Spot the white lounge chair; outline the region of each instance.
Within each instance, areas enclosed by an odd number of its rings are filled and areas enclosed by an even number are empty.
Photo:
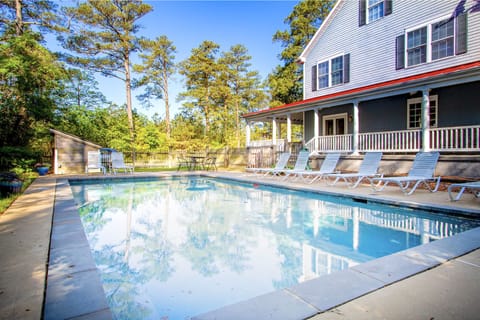
[[[440,176],[436,177],[433,175],[439,158],[439,152],[420,152],[417,153],[410,170],[407,176],[374,178],[373,181],[377,181],[378,185],[372,185],[375,191],[381,191],[390,183],[396,183],[405,194],[410,195],[414,192],[419,185],[423,183],[430,192],[436,192],[440,184]],[[431,189],[429,182],[435,182],[435,187]],[[410,184],[414,184],[408,191]]]
[[[362,180],[366,179],[372,184],[372,179],[378,177],[383,177],[383,175],[378,173],[378,169],[382,156],[382,152],[367,152],[364,157],[357,173],[338,173],[328,174],[326,178],[331,178],[335,179],[331,182],[326,181],[328,185],[332,185],[336,184],[340,180],[345,181],[350,188],[354,188],[358,186]]]
[[[337,165],[340,158],[340,153],[336,152],[331,153],[327,153],[319,169],[320,170],[304,170],[295,174],[303,179],[307,176],[313,177],[310,183],[312,183],[317,180],[325,177],[329,174],[334,173]]]
[[[98,151],[88,151],[87,160],[87,164],[85,168],[86,175],[87,174],[88,174],[90,170],[94,169],[96,170],[100,170],[104,175],[106,174],[106,170],[105,166],[102,165],[101,160],[100,152]]]
[[[471,190],[475,197],[480,198],[480,181],[476,181],[474,182],[456,183],[450,184],[447,190],[451,201],[458,201],[466,190]],[[454,197],[452,192],[454,188],[460,188],[458,194]]]
[[[128,172],[133,174],[133,167],[125,164],[124,161],[123,153],[119,152],[112,152],[111,155],[111,164],[112,170],[114,174],[117,174],[117,170],[124,170],[125,173],[129,173]]]
[[[284,180],[291,176],[296,176],[294,175],[300,174],[305,171],[308,164],[310,154],[309,151],[300,151],[297,157],[297,159],[293,169],[288,169],[278,170],[275,175],[285,174]]]
[[[252,172],[256,174],[261,174],[267,175],[271,173],[271,174],[275,174],[279,171],[285,169],[288,163],[290,157],[290,153],[288,152],[283,152],[285,153],[281,153],[276,164],[274,168],[247,168],[246,171],[248,172]]]

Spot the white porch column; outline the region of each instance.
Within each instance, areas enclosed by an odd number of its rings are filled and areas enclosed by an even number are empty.
[[[245,131],[246,129],[246,147],[248,147],[250,143],[251,136],[251,132],[250,121],[247,121]]]
[[[428,88],[424,88],[423,90],[422,88],[422,111],[421,109],[422,115],[422,146],[421,150],[426,152],[430,150],[430,113],[429,94],[429,90]]]
[[[319,111],[318,109],[314,109],[314,136],[315,138],[314,143],[314,147],[316,152],[318,149],[318,138],[320,135],[320,120]],[[310,151],[314,151],[314,150],[310,150]]]
[[[358,109],[359,103],[356,99],[353,103],[353,117],[352,144],[352,151],[354,155],[358,155],[359,141],[359,111]]]
[[[275,145],[276,145],[277,135],[277,122],[275,117],[273,117],[272,122],[272,144]]]
[[[291,114],[287,114],[287,142],[290,143],[291,143],[291,136],[292,132],[291,127]]]

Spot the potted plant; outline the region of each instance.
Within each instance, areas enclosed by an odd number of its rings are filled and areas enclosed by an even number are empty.
[[[5,194],[16,193],[20,192],[23,184],[23,180],[19,178],[17,174],[13,172],[2,172],[4,173],[0,173],[0,192],[2,195]]]
[[[37,163],[35,166],[36,171],[38,172],[40,176],[43,176],[47,174],[49,170],[50,166],[49,164],[41,163]]]

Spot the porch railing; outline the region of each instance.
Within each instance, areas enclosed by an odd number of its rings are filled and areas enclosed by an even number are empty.
[[[393,152],[418,152],[424,147],[422,139],[422,129],[406,130],[365,133],[358,134],[358,152],[372,151]],[[455,127],[433,128],[429,129],[429,145],[426,149],[438,151],[451,152],[480,152],[480,126],[465,126],[461,127]],[[313,138],[307,142],[306,146],[310,151],[325,152],[333,151],[342,152],[353,152],[353,135],[349,134],[347,135],[323,136]]]

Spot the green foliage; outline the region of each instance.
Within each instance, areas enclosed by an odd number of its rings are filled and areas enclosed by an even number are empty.
[[[176,49],[172,42],[165,36],[161,36],[153,40],[142,39],[140,43],[143,53],[139,55],[142,60],[142,64],[134,65],[134,70],[142,75],[140,79],[134,83],[134,87],[144,87],[144,93],[138,97],[144,104],[151,107],[151,100],[163,99],[165,103],[165,113],[166,135],[168,139],[171,133],[168,82],[169,78],[174,74],[176,67],[174,63]]]
[[[0,147],[0,171],[13,171],[19,174],[32,171],[35,164],[41,160],[41,153],[24,147],[5,147]]]
[[[291,14],[285,19],[285,23],[289,25],[289,31],[277,31],[273,37],[273,41],[280,42],[284,48],[280,55],[283,64],[276,67],[273,73],[268,76],[268,83],[272,99],[271,106],[275,106],[302,100],[303,88],[303,76],[302,67],[296,64],[296,61],[302,52],[332,8],[335,0],[305,0],[298,3],[294,8]]]
[[[180,73],[186,77],[186,91],[180,94],[180,99],[184,101],[184,111],[190,114],[190,119],[196,122],[196,126],[205,126],[203,137],[207,143],[214,143],[218,145],[240,146],[243,128],[240,118],[242,113],[263,107],[266,102],[266,96],[259,78],[258,72],[250,70],[250,57],[245,47],[241,45],[236,45],[230,48],[231,51],[219,53],[219,45],[210,41],[204,41],[198,48],[194,48],[190,57],[180,63]]]
[[[52,96],[60,80],[65,76],[63,66],[57,61],[55,56],[38,43],[39,39],[35,33],[26,32],[19,36],[4,33],[0,45],[0,109],[2,116],[0,120],[0,146],[26,146],[34,134],[33,130],[35,121],[48,121],[52,119],[55,105]]]
[[[65,13],[72,18],[73,32],[62,42],[65,48],[76,54],[67,57],[68,62],[79,67],[86,68],[94,72],[98,72],[107,77],[113,77],[124,81],[126,85],[126,108],[130,138],[130,147],[134,149],[135,134],[131,95],[131,54],[138,49],[138,39],[135,35],[140,29],[140,25],[135,22],[151,11],[152,7],[137,0],[125,1],[118,0],[106,1],[97,1],[91,0],[86,2],[82,2],[76,7],[65,8]]]

